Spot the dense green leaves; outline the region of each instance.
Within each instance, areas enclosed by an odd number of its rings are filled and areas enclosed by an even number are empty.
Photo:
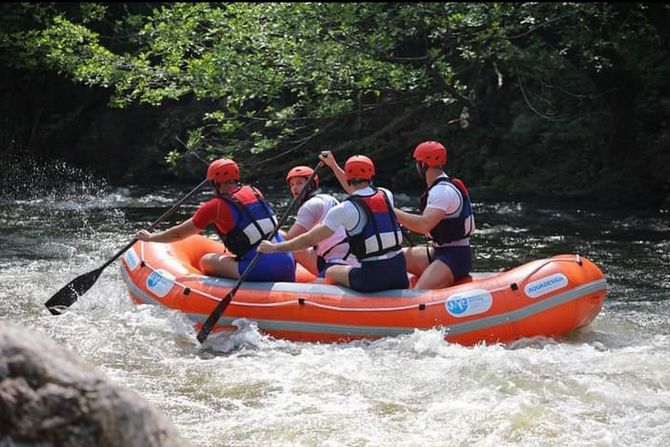
[[[406,110],[424,110],[443,118],[440,130],[459,129],[490,131],[484,127],[504,111],[495,110],[496,95],[505,97],[510,113],[533,115],[546,126],[560,125],[579,134],[585,125],[613,132],[611,147],[599,151],[621,157],[623,148],[638,144],[637,132],[622,133],[622,123],[635,117],[640,104],[649,104],[668,82],[656,73],[668,73],[668,4],[613,3],[430,3],[185,3],[145,4],[141,8],[132,4],[16,4],[5,6],[0,46],[7,51],[2,63],[25,68],[50,67],[82,83],[111,89],[111,105],[123,107],[131,103],[158,105],[188,96],[213,104],[199,129],[194,129],[183,146],[187,151],[216,151],[233,155],[291,152],[342,126],[364,121]],[[385,132],[383,124],[369,133]],[[179,157],[174,150],[169,157],[174,163]]]

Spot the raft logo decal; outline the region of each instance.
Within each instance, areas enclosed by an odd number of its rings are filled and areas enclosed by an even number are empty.
[[[452,295],[448,297],[445,303],[445,307],[449,314],[455,317],[460,318],[487,312],[491,308],[493,300],[491,293],[489,291],[482,289],[476,289]]]
[[[150,274],[147,278],[146,283],[146,287],[157,296],[162,297],[166,296],[173,286],[175,277],[167,271],[159,269]]]
[[[566,276],[560,273],[554,274],[529,283],[524,287],[524,291],[527,296],[531,298],[536,298],[551,292],[562,288],[568,286],[568,280]]]
[[[124,254],[123,258],[126,262],[127,265],[131,271],[136,269],[139,264],[139,259],[133,248],[131,248]]]

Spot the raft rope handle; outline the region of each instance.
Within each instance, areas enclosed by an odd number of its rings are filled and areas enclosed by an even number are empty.
[[[389,312],[415,309],[422,310],[430,306],[443,305],[447,303],[447,299],[427,303],[411,304],[402,306],[370,308],[346,308],[313,302],[304,298],[299,298],[300,305],[311,305],[320,308],[330,310],[346,312]],[[279,307],[295,304],[293,299],[288,301],[262,304],[258,303],[247,303],[232,301],[228,304],[244,307]],[[172,283],[179,286],[184,290],[188,289],[190,293],[181,293],[185,295],[190,295],[195,293],[218,302],[220,302],[221,298],[195,288],[186,286],[175,279]],[[553,262],[573,262],[578,263],[579,259],[572,260],[568,259],[550,259],[538,267],[525,277],[519,284],[525,283],[529,278],[547,265]],[[509,288],[505,286],[494,289],[490,289],[490,293],[494,293]],[[146,268],[156,272],[157,270],[147,263],[142,259]],[[142,258],[144,248],[142,243]],[[423,305],[422,309],[419,308]]]
[[[519,286],[525,283],[535,274],[540,270],[548,265],[553,262],[571,262],[576,263],[581,266],[582,264],[581,259],[580,261],[579,255],[576,255],[576,259],[550,259],[546,261],[546,262],[539,266],[530,273],[521,281],[514,283]],[[495,289],[496,292],[501,289]]]

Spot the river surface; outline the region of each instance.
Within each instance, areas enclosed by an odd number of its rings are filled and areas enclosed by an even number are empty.
[[[146,227],[195,185],[114,188],[95,178],[67,173],[60,178],[8,188],[0,197],[0,318],[47,334],[122,384],[136,390],[170,417],[180,432],[196,446],[669,446],[670,436],[670,214],[665,209],[633,213],[622,210],[594,210],[582,205],[503,201],[474,203],[478,231],[473,237],[476,272],[501,271],[531,260],[563,253],[579,253],[602,267],[610,287],[603,310],[593,323],[561,340],[541,339],[521,340],[512,344],[465,347],[445,342],[439,330],[419,331],[407,336],[335,345],[299,343],[276,340],[259,333],[251,321],[239,321],[240,331],[233,335],[213,334],[203,348],[186,318],[177,312],[131,304],[116,261],[106,269],[93,287],[62,316],[51,316],[43,304],[60,288],[79,275],[99,267],[129,241],[138,229]],[[189,216],[205,193],[183,207],[172,223]],[[268,194],[279,210],[288,205],[281,189]],[[396,202],[410,209],[414,199],[399,193]],[[16,178],[36,178],[34,174],[22,172]]]

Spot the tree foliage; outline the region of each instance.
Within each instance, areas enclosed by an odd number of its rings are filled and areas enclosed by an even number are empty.
[[[111,89],[111,106],[122,107],[135,103],[158,106],[188,96],[212,104],[201,125],[190,132],[184,147],[192,152],[211,151],[237,156],[255,155],[269,159],[303,149],[318,139],[352,122],[361,123],[375,116],[395,116],[400,110],[423,111],[442,117],[441,130],[488,131],[502,113],[527,113],[541,121],[537,131],[559,125],[578,134],[588,127],[601,169],[627,160],[631,148],[654,145],[639,134],[642,126],[636,117],[652,108],[667,117],[667,106],[661,111],[656,103],[667,87],[670,4],[632,3],[397,3],[154,3],[140,7],[129,4],[12,4],[4,10],[1,46],[7,52],[3,64],[26,68],[49,67],[83,84]],[[500,96],[511,110],[497,110]],[[178,150],[168,158],[178,160]]]

